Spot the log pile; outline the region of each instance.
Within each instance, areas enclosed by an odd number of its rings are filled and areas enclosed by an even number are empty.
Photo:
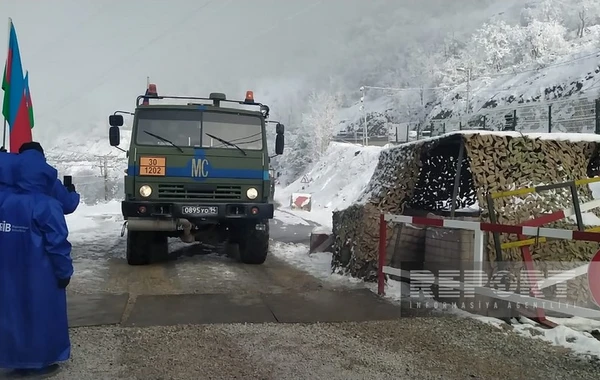
[[[453,190],[460,145],[464,143],[464,155],[460,178],[459,194],[456,198],[457,209],[478,204],[481,211],[481,221],[490,221],[485,197],[487,193],[562,182],[597,175],[597,170],[590,174],[590,161],[596,162],[597,143],[563,141],[531,138],[517,134],[491,134],[465,133],[446,135],[442,137],[402,145],[382,151],[376,170],[358,204],[334,213],[333,223],[335,239],[332,266],[335,270],[368,280],[374,279],[376,275],[378,243],[378,215],[381,211],[400,214],[407,208],[436,213],[449,210],[453,200]],[[495,199],[495,210],[499,223],[517,224],[542,214],[573,206],[568,188],[540,193]],[[598,249],[598,244],[567,241],[551,241],[530,247],[538,268],[552,265],[554,270],[561,265],[548,262],[588,261]],[[568,292],[580,302],[588,297],[586,277],[582,276],[570,282]],[[514,260],[516,269],[520,266],[521,256],[519,248],[503,251],[504,260]],[[393,238],[397,226],[389,225],[388,230],[388,263],[394,260]],[[591,192],[588,186],[578,186],[580,204],[592,200]],[[492,264],[496,256],[491,235],[487,245],[487,257]],[[547,227],[576,229],[573,221],[560,221]],[[516,236],[501,235],[501,242],[516,240]]]

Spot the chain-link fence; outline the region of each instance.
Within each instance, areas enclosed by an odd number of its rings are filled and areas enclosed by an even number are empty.
[[[527,133],[593,133],[600,134],[600,99],[580,99],[564,99],[546,102],[529,102],[514,100],[514,105],[492,108],[495,104],[493,100],[488,102],[475,113],[453,116],[451,112],[439,112],[436,116],[420,121],[389,121],[385,123],[388,133],[387,137],[381,135],[382,129],[379,123],[375,129],[368,122],[369,132],[368,145],[384,145],[388,143],[403,143],[441,135],[450,132],[465,130],[516,131]],[[356,132],[346,132],[336,135],[333,140],[363,145],[365,144],[362,127],[358,124]]]
[[[482,108],[475,114],[469,114],[458,117],[435,117],[423,124],[413,124],[405,123],[397,126],[391,135],[391,141],[400,143],[429,137],[438,136],[449,132],[465,130],[516,131],[527,133],[595,133],[600,134],[600,99],[565,99],[549,102],[525,102],[510,106],[491,108]]]
[[[106,201],[116,199],[123,199],[124,191],[124,177],[127,164],[126,158],[116,155],[111,155],[83,154],[80,152],[68,152],[64,151],[56,152],[47,152],[47,161],[58,170],[61,181],[64,176],[72,176],[77,191],[81,196],[82,201],[87,204],[94,204],[100,201]]]

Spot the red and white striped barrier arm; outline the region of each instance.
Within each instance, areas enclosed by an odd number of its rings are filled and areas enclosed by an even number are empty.
[[[539,227],[519,226],[466,221],[451,219],[439,219],[388,214],[384,214],[384,220],[388,222],[403,223],[468,230],[515,234],[569,240],[576,240],[600,242],[600,233],[594,232],[575,231],[571,230]]]
[[[540,216],[535,218],[536,223],[543,224],[549,223],[569,217],[575,216],[576,212],[573,207],[569,207],[558,211],[547,214],[540,215]],[[594,201],[587,202],[580,205],[580,209],[581,213],[587,212],[593,209],[600,207],[600,200],[592,200]]]

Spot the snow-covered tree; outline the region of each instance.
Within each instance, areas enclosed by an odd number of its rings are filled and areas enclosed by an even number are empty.
[[[339,110],[339,103],[338,96],[324,91],[312,92],[309,96],[307,104],[307,111],[303,114],[302,121],[303,130],[305,134],[312,137],[313,145],[308,148],[312,150],[313,157],[319,158],[324,153],[332,139],[337,125],[337,114]]]
[[[501,20],[498,20],[486,23],[473,34],[472,40],[471,44],[467,50],[467,54],[469,53],[475,62],[479,61],[483,65],[488,68],[498,71],[515,64],[515,56],[521,42],[521,36],[518,26],[512,26]],[[475,64],[476,69],[478,65]]]
[[[525,27],[535,20],[545,22],[549,22],[554,21],[563,22],[565,14],[564,12],[565,2],[564,0],[542,0],[536,3],[526,5],[521,14],[523,26]]]
[[[557,56],[565,53],[568,46],[565,40],[566,28],[557,21],[541,22],[541,21],[533,20],[526,29],[525,34],[526,45],[531,59],[538,61],[545,62]]]

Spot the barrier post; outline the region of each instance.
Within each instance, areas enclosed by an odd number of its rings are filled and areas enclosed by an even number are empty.
[[[383,269],[385,265],[386,255],[387,227],[387,223],[385,219],[385,214],[381,212],[380,217],[379,245],[378,272],[378,295],[385,295],[385,275]]]

